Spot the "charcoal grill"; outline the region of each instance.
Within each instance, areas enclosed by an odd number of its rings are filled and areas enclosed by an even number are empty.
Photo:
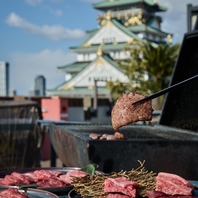
[[[139,159],[142,163],[145,159],[145,166],[148,170],[156,172],[164,171],[177,174],[187,179],[198,180],[198,94],[197,81],[193,82],[171,93],[167,94],[162,111],[162,115],[158,124],[154,126],[148,125],[133,125],[122,127],[119,131],[126,136],[127,140],[91,140],[89,136],[91,132],[98,133],[102,133],[113,134],[114,132],[111,125],[75,124],[51,123],[49,132],[52,144],[58,156],[66,166],[83,167],[90,163],[95,163],[99,165],[99,170],[106,172],[125,170],[129,170],[139,166]],[[184,35],[184,38],[178,60],[175,66],[171,82],[172,85],[193,76],[198,73],[198,30]]]

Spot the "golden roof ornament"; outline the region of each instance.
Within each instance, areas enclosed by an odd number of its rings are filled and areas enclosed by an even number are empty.
[[[141,18],[140,14],[139,16],[135,16],[130,18],[125,24],[125,26],[133,25],[138,24],[138,25],[142,24]]]
[[[153,0],[154,4],[157,4],[157,0]]]
[[[102,56],[103,52],[102,49],[103,43],[101,43],[98,48],[97,52],[97,56]]]
[[[105,18],[108,20],[112,19],[111,18],[111,11],[109,9],[109,12],[108,10]]]
[[[134,41],[134,39],[132,38],[128,40],[127,43],[129,45],[133,43]]]

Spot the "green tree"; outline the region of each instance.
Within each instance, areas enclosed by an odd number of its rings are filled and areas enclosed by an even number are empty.
[[[128,76],[129,81],[126,83],[112,82],[108,82],[107,85],[111,91],[113,99],[118,99],[117,98],[123,91],[128,92],[135,90],[143,94],[151,94],[167,87],[169,82],[169,79],[173,71],[174,66],[180,49],[180,43],[172,44],[167,43],[165,44],[157,44],[146,41],[146,42],[139,41],[135,40],[132,44],[126,46],[124,50],[130,54],[128,58],[123,61],[119,61],[118,63],[121,69],[123,70],[124,74]]]
[[[143,63],[145,66],[147,74],[148,74],[149,80],[144,82],[146,88],[152,93],[156,92],[165,88],[168,86],[171,75],[173,71],[174,66],[176,62],[178,54],[180,49],[180,45],[179,43],[173,44],[168,43],[164,44],[159,44],[156,46],[149,42],[147,42],[143,44]]]

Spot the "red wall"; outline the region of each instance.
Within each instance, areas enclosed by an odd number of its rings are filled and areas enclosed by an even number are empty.
[[[50,120],[62,120],[67,121],[68,119],[68,100],[63,98],[55,97],[51,97],[53,98],[43,98],[41,99],[41,103],[42,113],[43,119]],[[42,151],[42,160],[49,160],[50,158],[50,138],[47,132],[45,132],[45,134]]]
[[[58,98],[45,98],[41,99],[41,103],[43,119],[63,120],[67,121],[68,119],[68,101],[67,99],[56,97]]]

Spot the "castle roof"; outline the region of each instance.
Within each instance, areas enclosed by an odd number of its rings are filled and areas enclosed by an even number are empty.
[[[117,7],[121,8],[123,5],[123,7],[126,6],[134,6],[136,4],[145,4],[143,5],[148,6],[153,9],[152,10],[157,12],[158,11],[166,11],[167,9],[167,8],[158,4],[156,0],[107,0],[103,1],[93,4],[93,6],[95,9],[102,10],[107,10],[111,8],[115,8]]]

